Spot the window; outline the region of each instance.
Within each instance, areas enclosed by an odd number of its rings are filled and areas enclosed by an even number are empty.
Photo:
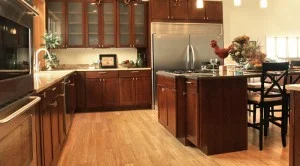
[[[300,58],[300,37],[271,37],[267,36],[266,39],[266,51],[267,57],[271,59],[275,59],[282,58],[282,59],[287,58]]]

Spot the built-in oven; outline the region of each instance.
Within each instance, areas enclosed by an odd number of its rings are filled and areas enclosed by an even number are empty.
[[[33,54],[32,47],[32,39],[33,17],[31,12],[18,0],[0,0],[0,107],[6,105],[15,100],[32,92],[34,88],[33,84],[32,61]]]

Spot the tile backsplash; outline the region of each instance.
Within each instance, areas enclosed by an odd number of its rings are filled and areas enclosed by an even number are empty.
[[[94,60],[98,60],[99,58],[99,54],[116,54],[117,56],[117,63],[119,64],[123,61],[129,59],[127,60],[132,60],[135,62],[137,58],[137,49],[135,48],[103,48],[99,49],[87,48],[70,48],[66,49],[56,49],[52,51],[56,53],[61,65],[64,64],[92,64]]]

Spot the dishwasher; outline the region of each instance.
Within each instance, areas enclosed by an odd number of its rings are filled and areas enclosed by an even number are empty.
[[[23,165],[37,165],[37,147],[36,143],[38,138],[36,136],[36,119],[36,111],[38,108],[38,104],[40,100],[40,97],[30,96],[25,97],[5,106],[0,109],[0,166]]]

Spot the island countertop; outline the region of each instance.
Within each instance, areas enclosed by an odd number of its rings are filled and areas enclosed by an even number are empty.
[[[291,85],[286,85],[286,89],[292,91],[300,91],[300,84],[289,84]]]

